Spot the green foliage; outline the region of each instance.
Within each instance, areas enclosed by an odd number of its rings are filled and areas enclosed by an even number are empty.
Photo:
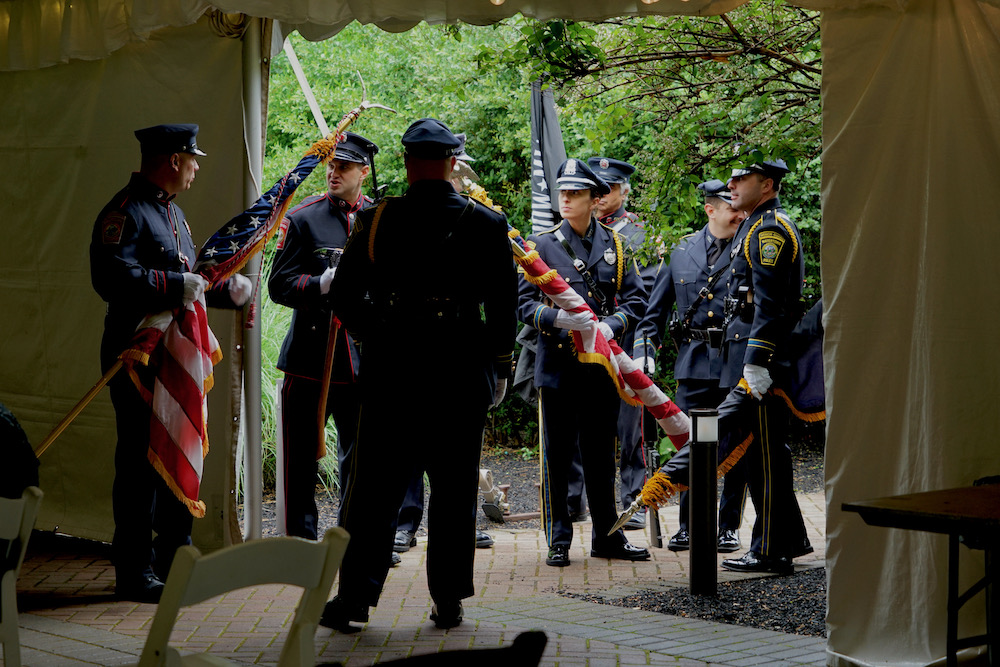
[[[530,219],[530,82],[542,76],[555,93],[567,155],[584,159],[601,153],[637,164],[629,208],[648,221],[649,253],[661,251],[704,223],[697,183],[728,175],[736,144],[750,145],[796,166],[783,182],[782,201],[802,232],[807,264],[807,294],[819,297],[820,57],[818,14],[769,0],[753,1],[719,17],[643,17],[588,24],[562,20],[541,22],[518,17],[491,27],[420,25],[398,36],[354,23],[326,42],[310,43],[293,34],[292,43],[330,127],[361,101],[360,73],[367,85],[367,99],[394,108],[397,114],[370,109],[350,128],[381,146],[376,161],[378,183],[388,185],[388,195],[399,195],[407,188],[399,138],[414,119],[430,116],[444,120],[455,132],[465,132],[481,185],[505,211],[514,226],[523,229]],[[289,170],[320,135],[288,61],[282,53],[271,62],[264,189]],[[537,410],[511,395],[489,416],[486,443],[537,452]],[[273,384],[280,374],[274,366],[291,314],[263,295],[265,447],[274,452]],[[658,359],[658,384],[673,396],[672,349],[665,346]],[[298,190],[294,203],[325,188],[318,173]],[[335,461],[329,456],[322,465],[328,488],[336,488]],[[269,481],[274,475],[273,452],[266,464]],[[328,443],[336,441],[332,421],[328,428]]]
[[[480,52],[477,57],[483,68],[525,67],[551,83],[562,109],[562,127],[569,155],[609,154],[637,165],[630,205],[654,230],[648,237],[667,246],[678,237],[704,224],[696,184],[712,178],[727,178],[738,145],[754,146],[767,156],[782,157],[795,169],[785,180],[782,201],[809,239],[808,245],[810,281],[818,294],[819,181],[821,140],[819,80],[821,70],[818,14],[769,0],[755,0],[719,17],[672,16],[617,19],[595,24],[518,19],[520,38],[502,49]]]

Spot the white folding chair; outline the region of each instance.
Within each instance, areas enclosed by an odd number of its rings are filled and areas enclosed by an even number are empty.
[[[3,645],[4,666],[9,667],[20,667],[20,649],[18,633],[18,615],[16,603],[16,582],[43,493],[38,487],[29,486],[24,491],[20,499],[0,498],[0,569],[2,573],[0,580],[0,641]]]
[[[181,607],[195,604],[229,591],[266,584],[283,584],[299,586],[304,589],[278,663],[279,667],[313,667],[316,662],[314,640],[315,630],[350,538],[344,529],[337,527],[328,531],[320,543],[293,537],[270,538],[228,547],[204,556],[193,546],[182,547],[177,552],[139,662],[138,667],[213,666],[234,664],[224,659],[204,653],[182,655],[175,649],[168,646],[169,637]]]

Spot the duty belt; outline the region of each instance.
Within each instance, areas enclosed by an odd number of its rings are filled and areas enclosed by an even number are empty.
[[[690,329],[686,332],[689,339],[707,342],[713,347],[721,347],[723,329],[715,327],[704,329]]]
[[[422,321],[433,320],[453,320],[466,319],[481,320],[479,304],[443,297],[431,297],[420,299],[402,299],[396,297],[390,299],[386,311],[396,317],[402,316],[409,317]]]

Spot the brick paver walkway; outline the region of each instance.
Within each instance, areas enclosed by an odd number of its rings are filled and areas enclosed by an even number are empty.
[[[545,629],[549,641],[541,664],[590,666],[674,665],[734,667],[825,664],[825,640],[614,607],[562,596],[562,592],[620,596],[634,591],[687,586],[688,556],[654,548],[651,561],[634,563],[589,558],[590,523],[578,523],[568,568],[552,568],[545,565],[546,544],[541,531],[498,527],[491,531],[497,543],[491,549],[477,550],[476,569],[477,596],[465,601],[466,622],[450,631],[437,630],[429,620],[430,604],[424,572],[425,540],[403,555],[403,564],[391,570],[381,602],[362,633],[343,635],[319,627],[315,640],[320,661],[360,666],[412,655],[455,649],[509,645],[517,634],[528,629]],[[23,664],[42,667],[134,664],[140,652],[156,606],[116,601],[113,596],[114,572],[104,553],[54,553],[52,549],[31,549],[18,582]],[[185,651],[207,651],[242,664],[275,665],[299,592],[278,585],[238,591],[186,609],[176,624],[172,643]],[[816,553],[796,561],[799,568],[824,564],[824,501],[822,492],[798,496]],[[677,525],[675,505],[661,511],[667,535]],[[742,533],[746,542],[754,515],[749,506]],[[719,569],[719,582],[748,576]],[[647,536],[632,530],[629,539],[645,546]]]

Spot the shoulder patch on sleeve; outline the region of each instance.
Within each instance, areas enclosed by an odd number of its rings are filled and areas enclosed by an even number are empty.
[[[767,230],[763,230],[758,235],[758,240],[760,255],[760,261],[763,266],[775,266],[778,258],[786,241],[785,237],[777,231]]]
[[[120,243],[122,239],[124,226],[126,219],[126,215],[121,211],[115,210],[107,213],[101,222],[102,238],[103,244],[107,245],[111,244],[116,245]]]

